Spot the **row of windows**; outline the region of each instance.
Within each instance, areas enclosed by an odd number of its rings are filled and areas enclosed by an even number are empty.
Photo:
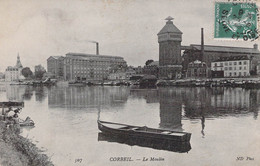
[[[237,61],[233,62],[223,62],[225,63],[221,62],[220,65],[221,66],[223,66],[223,64],[226,66],[234,64],[232,65],[242,65],[242,61],[236,62]],[[243,61],[243,64],[246,65],[247,63],[247,61]],[[218,66],[218,63],[215,63],[214,66]]]
[[[81,60],[73,60],[69,61],[71,60],[66,60],[67,63],[72,62],[74,64],[90,64],[88,63],[95,64],[117,64],[126,63],[121,61],[120,62],[112,61],[93,61],[89,60],[91,61]]]
[[[92,72],[84,71],[74,71],[74,73],[90,73]],[[102,73],[106,74],[107,72],[94,71],[94,72],[91,73]]]
[[[237,67],[225,67],[224,69],[227,70],[247,70],[247,67],[245,65],[244,68],[240,66],[240,67],[235,68]],[[223,69],[222,67],[221,70],[223,70]]]
[[[75,75],[75,78],[79,77],[83,77],[90,78],[90,76],[88,75]],[[103,78],[105,76],[101,75],[95,75],[92,77],[99,78]]]
[[[87,67],[89,68],[86,67],[82,68],[78,67],[74,67],[74,70],[78,69],[78,70],[82,69],[89,70],[93,69],[94,70],[107,70],[107,68],[91,68]]]
[[[247,76],[247,72],[227,72],[229,73],[225,73],[225,76]]]
[[[18,71],[18,69],[6,69],[6,71]]]

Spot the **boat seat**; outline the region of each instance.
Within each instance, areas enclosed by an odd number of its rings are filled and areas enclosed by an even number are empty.
[[[186,134],[182,133],[171,133],[170,135],[180,136],[184,136]]]
[[[164,131],[164,132],[161,133],[163,134],[168,134],[172,133],[168,131]]]

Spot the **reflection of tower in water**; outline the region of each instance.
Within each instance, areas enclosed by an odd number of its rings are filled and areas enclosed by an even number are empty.
[[[177,130],[182,131],[182,129],[183,131],[181,122],[182,114],[181,116],[182,108],[182,103],[180,98],[179,100],[180,95],[180,91],[177,90],[177,89],[173,91],[170,91],[166,89],[160,89],[159,95],[160,95],[159,99],[160,105],[160,128],[165,128]]]

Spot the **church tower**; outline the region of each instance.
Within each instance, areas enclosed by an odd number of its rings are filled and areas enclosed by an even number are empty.
[[[22,64],[21,63],[19,53],[18,53],[16,65],[17,68],[23,68]]]
[[[180,77],[182,66],[181,49],[182,33],[173,23],[173,18],[169,16],[164,20],[167,20],[166,24],[157,35],[158,35],[159,51],[159,76],[160,78],[171,79]]]

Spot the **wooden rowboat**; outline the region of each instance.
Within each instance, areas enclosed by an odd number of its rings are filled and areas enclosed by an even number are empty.
[[[191,147],[190,142],[182,142],[167,140],[143,138],[137,138],[133,137],[129,138],[128,136],[122,136],[106,134],[102,132],[99,132],[98,135],[98,141],[103,141],[116,143],[123,144],[130,146],[137,146],[141,147],[150,148],[158,150],[162,150],[167,151],[181,153],[185,153],[191,150]]]
[[[142,127],[129,125],[117,123],[102,121],[98,120],[98,126],[99,130],[100,130],[106,134],[122,136],[126,137],[145,138],[153,139],[158,140],[163,140],[185,142],[189,142],[191,137],[191,133],[174,131],[172,130],[168,130],[151,128],[144,126]]]

